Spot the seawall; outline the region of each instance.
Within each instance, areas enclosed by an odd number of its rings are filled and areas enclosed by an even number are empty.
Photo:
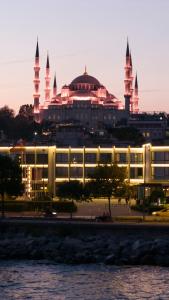
[[[101,223],[76,221],[40,220],[22,220],[6,219],[0,222],[0,259],[42,259],[55,261],[57,263],[81,264],[86,263],[100,263],[120,265],[152,265],[169,266],[169,225],[165,224],[133,224]]]

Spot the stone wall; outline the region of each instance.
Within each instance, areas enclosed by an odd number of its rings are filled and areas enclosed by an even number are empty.
[[[169,266],[169,226],[157,225],[159,226],[151,225],[135,224],[131,225],[121,224],[107,224],[82,222],[56,221],[31,221],[5,220],[0,222],[0,259],[16,259],[51,260],[57,263],[79,264],[90,263],[99,263],[121,265],[140,265],[138,264]]]

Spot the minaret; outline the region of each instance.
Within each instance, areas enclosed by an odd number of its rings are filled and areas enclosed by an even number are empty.
[[[131,51],[130,54],[130,89],[132,94],[133,88],[133,80],[134,78],[132,73],[133,69],[132,60]]]
[[[130,53],[130,92],[131,96],[130,101],[130,112],[134,113],[133,112],[134,108],[133,107],[133,90],[134,92],[133,85],[133,80],[134,78],[132,72],[133,71],[132,60],[131,51]]]
[[[45,106],[49,106],[48,105],[50,102],[50,70],[49,59],[49,55],[47,54],[46,69],[45,84]]]
[[[53,98],[55,98],[57,94],[57,88],[56,77],[56,73],[55,73],[53,87]]]
[[[137,72],[136,74],[135,81],[135,85],[133,99],[133,109],[134,113],[138,113],[139,112],[138,103],[139,99],[138,94],[138,85]]]
[[[131,97],[132,83],[131,79],[132,69],[132,65],[131,54],[129,50],[129,44],[127,39],[126,57],[125,72],[125,81],[124,79],[125,87],[125,92],[124,96],[125,100],[125,109],[128,114],[130,113],[130,106]]]
[[[40,69],[39,62],[39,50],[38,39],[37,41],[35,57],[34,74],[35,74],[34,79],[34,95],[33,93],[34,101],[34,114],[35,120],[36,122],[40,122],[39,109],[39,101],[40,97],[39,90],[40,81],[39,76]]]

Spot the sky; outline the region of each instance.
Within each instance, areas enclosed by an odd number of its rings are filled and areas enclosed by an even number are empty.
[[[169,0],[28,0],[8,0],[0,2],[0,107],[7,105],[17,111],[22,104],[33,104],[33,80],[34,74],[33,70],[36,42],[38,36],[39,44],[41,69],[40,74],[40,88],[41,98],[39,102],[43,103],[44,97],[44,82],[47,51],[49,55],[51,70],[51,85],[53,85],[53,76],[56,71],[58,90],[65,84],[69,84],[72,80],[83,73],[86,64],[88,74],[95,77],[112,93],[124,102],[124,71],[126,44],[128,36],[133,62],[133,71],[138,73],[139,93],[139,107],[141,111],[165,111],[169,113]]]

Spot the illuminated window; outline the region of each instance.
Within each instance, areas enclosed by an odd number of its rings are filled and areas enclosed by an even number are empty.
[[[142,163],[143,161],[143,154],[141,153],[130,153],[130,162],[133,163]]]
[[[130,178],[133,179],[142,179],[143,177],[143,169],[141,168],[132,168],[134,167],[130,168]]]
[[[127,154],[125,153],[116,153],[115,156],[115,162],[118,163],[126,163],[127,161]]]

